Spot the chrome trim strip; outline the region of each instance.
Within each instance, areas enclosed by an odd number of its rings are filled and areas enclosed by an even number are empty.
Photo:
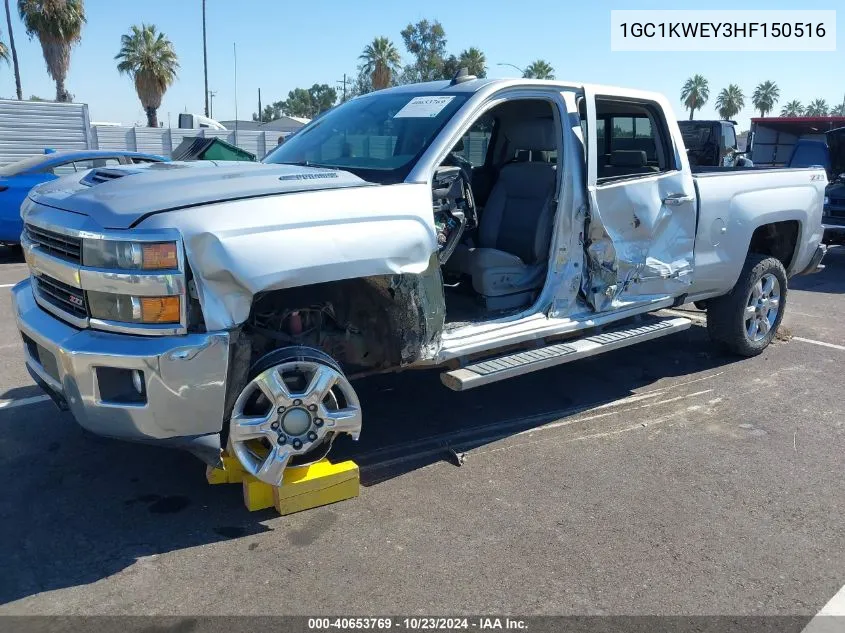
[[[32,217],[28,214],[25,220],[25,224],[30,224],[36,227],[74,237],[85,239],[124,241],[159,242],[174,241],[181,242],[181,235],[176,229],[144,229],[106,230],[90,228],[92,222],[88,216],[84,216],[71,212],[44,206],[35,201],[37,205],[66,215],[70,226],[59,225],[46,220],[42,217]]]
[[[91,317],[89,320],[91,327],[100,330],[111,332],[127,334],[160,336],[186,334],[187,328],[180,324],[175,323],[163,324],[140,324],[128,323],[99,319]],[[184,300],[180,303],[184,304]]]
[[[75,288],[81,288],[79,274],[79,266],[73,263],[43,252],[35,243],[22,235],[21,244],[26,262],[32,270],[42,273]]]
[[[89,319],[85,319],[77,317],[72,314],[60,309],[41,297],[40,293],[33,285],[33,295],[37,304],[42,308],[62,320],[78,328],[83,329],[89,327]]]
[[[156,273],[150,272],[117,272],[110,270],[81,267],[79,271],[81,289],[117,294],[141,296],[163,296],[182,295],[185,291],[185,282],[184,275],[179,271],[168,271]]]

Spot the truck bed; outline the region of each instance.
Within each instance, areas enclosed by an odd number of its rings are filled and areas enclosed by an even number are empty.
[[[826,177],[824,170],[819,168],[726,168],[710,167],[693,174],[698,203],[698,216],[695,255],[696,280],[691,293],[719,290],[726,280],[737,280],[756,226],[781,223],[781,230],[796,232],[792,239],[797,241],[797,249],[786,263],[789,275],[798,273],[807,266],[822,235],[821,215]]]

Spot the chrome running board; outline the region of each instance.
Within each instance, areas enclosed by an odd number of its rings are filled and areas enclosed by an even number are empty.
[[[540,348],[513,353],[479,361],[465,367],[442,373],[441,380],[444,385],[455,391],[462,391],[536,371],[655,339],[688,329],[693,322],[689,319],[680,317],[670,318],[653,317],[646,322],[608,330],[586,337],[573,339],[562,343],[555,343]]]

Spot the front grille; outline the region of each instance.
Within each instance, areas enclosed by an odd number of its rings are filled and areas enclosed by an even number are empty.
[[[43,275],[34,277],[36,289],[40,297],[45,301],[77,318],[87,318],[89,313],[83,289],[73,287],[62,282]]]
[[[845,218],[845,205],[841,208],[828,208],[824,215],[831,217],[841,218]]]
[[[25,233],[28,239],[40,247],[45,252],[65,260],[73,262],[78,264],[81,263],[81,252],[82,242],[81,238],[71,236],[41,228],[30,224],[25,225]]]
[[[845,198],[829,198],[829,202],[830,206],[838,206],[845,207]]]

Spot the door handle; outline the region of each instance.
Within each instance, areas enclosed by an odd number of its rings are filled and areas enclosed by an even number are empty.
[[[686,203],[694,201],[694,196],[688,195],[681,193],[674,194],[670,194],[662,200],[663,204],[670,206],[679,206]]]

